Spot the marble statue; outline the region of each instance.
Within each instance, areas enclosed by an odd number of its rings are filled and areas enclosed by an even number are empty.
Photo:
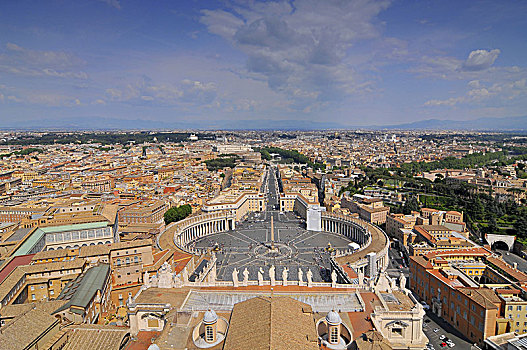
[[[270,282],[271,286],[275,286],[276,282],[275,270],[275,266],[273,265],[271,265],[271,267],[269,269]]]
[[[395,278],[389,278],[390,280],[390,288],[391,290],[395,290],[397,287],[396,282],[397,282]]]
[[[312,279],[313,275],[310,269],[309,268],[306,275],[307,277],[307,281],[308,287],[312,287],[312,283],[313,283]]]
[[[239,282],[238,275],[239,272],[235,267],[232,273],[232,277],[233,285],[234,287],[238,287],[239,286]]]
[[[303,286],[304,282],[303,281],[303,272],[299,266],[298,271],[298,278],[299,286]]]
[[[249,275],[249,271],[245,268],[242,274],[243,274],[243,285],[246,286],[248,285]]]
[[[187,269],[186,267],[182,270],[181,274],[182,274],[183,283],[185,284],[189,282],[189,278]]]
[[[160,269],[158,273],[158,288],[172,288],[173,286],[173,277],[170,266],[165,262]]]
[[[258,285],[261,286],[263,285],[263,276],[264,272],[262,268],[263,267],[260,267],[258,273]]]
[[[332,288],[336,288],[337,280],[337,274],[335,270],[333,270],[331,274]]]
[[[286,267],[284,267],[284,269],[282,273],[283,286],[287,286],[288,272],[288,268]]]
[[[145,271],[143,278],[143,282],[146,287],[150,287],[151,286],[150,281],[150,279],[148,271]]]
[[[400,274],[399,283],[399,287],[401,290],[405,290],[406,288],[406,276],[402,273]]]
[[[358,279],[358,286],[361,287],[363,286],[364,280],[364,273],[363,271],[359,269],[358,273],[357,271]]]

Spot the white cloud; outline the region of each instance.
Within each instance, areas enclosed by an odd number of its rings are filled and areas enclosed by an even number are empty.
[[[149,78],[144,78],[140,80],[120,87],[106,89],[107,98],[112,101],[138,103],[139,101],[170,105],[185,104],[193,104],[198,105],[209,104],[213,102],[217,95],[217,87],[215,83],[184,79],[179,85],[169,84],[154,84]]]
[[[121,6],[119,0],[98,0],[105,3],[108,5],[117,9],[121,9]]]
[[[462,65],[462,69],[466,71],[477,71],[484,70],[490,67],[496,60],[500,53],[500,49],[494,49],[489,51],[485,50],[475,50],[471,52],[466,60]]]
[[[357,85],[364,83],[357,75],[349,60],[350,48],[361,39],[380,38],[380,25],[376,21],[376,16],[389,5],[389,1],[375,0],[341,1],[296,0],[292,2],[285,1],[261,2],[263,1],[237,2],[227,10],[203,10],[201,20],[207,27],[210,32],[221,36],[230,42],[247,56],[247,71],[244,76],[255,79],[264,79],[273,90],[284,94],[294,101],[292,107],[302,110],[318,101],[338,100],[355,91]],[[299,95],[298,91],[306,92]]]
[[[85,61],[74,54],[62,51],[47,51],[33,50],[25,48],[13,43],[7,43],[5,52],[0,54],[0,70],[12,74],[27,76],[42,77],[72,78],[75,79],[87,79],[88,75],[84,72],[78,69],[85,65]]]
[[[77,106],[81,105],[81,101],[77,98],[59,93],[44,93],[32,91],[23,91],[18,93],[18,95],[9,95],[7,98],[8,101],[13,102],[20,104],[28,104],[44,106],[51,107],[68,107]]]
[[[522,96],[527,96],[527,78],[517,80],[500,82],[489,85],[485,85],[479,81],[471,81],[466,85],[470,88],[464,95],[441,100],[439,99],[433,99],[425,102],[424,106],[453,106],[461,104],[468,104],[484,106],[486,107],[505,106],[512,101]]]

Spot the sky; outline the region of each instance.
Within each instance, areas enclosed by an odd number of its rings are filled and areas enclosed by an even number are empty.
[[[484,117],[527,116],[527,1],[429,0],[308,0],[270,1],[246,0],[207,1],[203,0],[1,0],[0,5],[0,123],[47,119],[62,121],[97,117],[129,120],[140,119],[155,122],[195,122],[205,126],[212,121],[287,120],[329,122],[347,126],[388,125],[427,119],[469,120]]]

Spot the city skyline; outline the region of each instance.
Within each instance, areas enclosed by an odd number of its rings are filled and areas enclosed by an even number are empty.
[[[7,1],[0,4],[0,79],[0,121],[7,124],[13,121],[55,120],[60,128],[61,122],[96,118],[143,120],[164,123],[199,124],[203,127],[226,120],[234,124],[238,121],[294,120],[346,126],[392,125],[428,119],[471,120],[483,117],[505,117],[524,116],[527,105],[527,43],[522,37],[527,28],[527,4],[513,1],[420,1],[416,2],[378,1],[209,1],[145,3],[121,0],[71,2],[48,1],[35,3]]]

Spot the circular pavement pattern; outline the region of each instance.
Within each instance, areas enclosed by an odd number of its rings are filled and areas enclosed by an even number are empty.
[[[234,230],[206,236],[194,241],[190,245],[200,249],[217,247],[216,255],[218,259],[217,264],[217,275],[219,280],[232,281],[232,272],[234,268],[238,269],[240,280],[245,267],[249,272],[249,280],[256,280],[258,272],[261,266],[265,272],[264,279],[270,280],[268,273],[271,265],[275,266],[277,280],[281,280],[283,269],[288,268],[288,281],[298,280],[298,269],[303,269],[303,280],[306,281],[306,275],[309,268],[313,274],[313,280],[317,282],[330,281],[330,251],[334,249],[345,250],[351,241],[347,237],[327,232],[316,232],[306,230],[304,221],[291,212],[286,213],[269,210],[259,213],[253,213]],[[270,218],[272,214],[274,218],[274,231],[276,252],[270,251],[271,243],[271,229]]]

